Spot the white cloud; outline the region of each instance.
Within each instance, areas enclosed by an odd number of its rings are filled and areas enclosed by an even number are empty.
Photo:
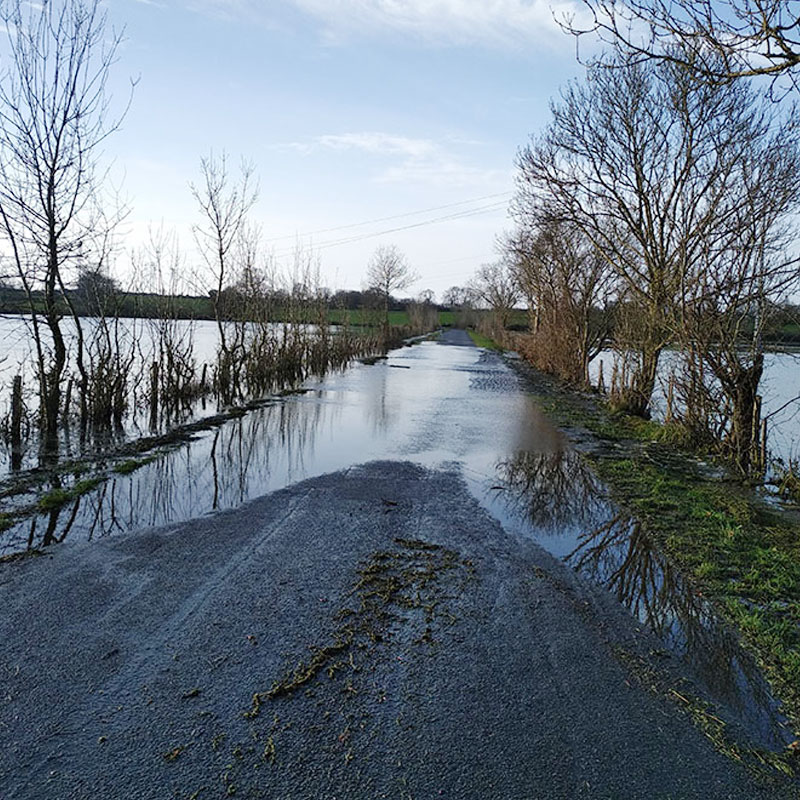
[[[373,131],[321,135],[307,142],[293,142],[279,147],[308,155],[322,151],[357,152],[374,157],[379,166],[373,174],[373,180],[378,183],[407,183],[453,187],[506,185],[510,180],[510,171],[491,169],[471,165],[452,150],[457,146],[475,146],[481,143],[459,139],[449,139],[441,142],[430,139],[409,137]]]
[[[327,43],[336,44],[348,42],[355,37],[385,34],[397,35],[437,46],[486,46],[498,48],[524,48],[533,45],[562,49],[574,46],[569,37],[562,32],[555,20],[569,16],[582,16],[586,10],[578,0],[284,0],[268,2],[261,0],[179,0],[192,10],[230,19],[247,19],[271,26],[276,25],[279,18],[278,6],[290,7],[318,20]]]
[[[433,44],[508,46],[522,47],[534,43],[568,43],[569,37],[562,34],[554,18],[560,18],[565,14],[577,13],[578,5],[571,0],[438,0],[286,0],[296,7],[321,21],[328,39],[334,42],[349,38],[354,34],[368,34],[378,32],[398,33]]]
[[[439,147],[434,141],[423,139],[418,139],[392,135],[380,132],[362,132],[336,135],[325,135],[317,138],[316,142],[322,147],[335,150],[358,150],[377,155],[399,155],[417,159],[429,157],[436,153]]]

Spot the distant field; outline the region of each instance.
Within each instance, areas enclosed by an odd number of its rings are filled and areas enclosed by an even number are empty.
[[[334,309],[329,312],[330,323],[341,324],[347,321],[353,325],[382,325],[383,313],[370,310],[361,310]],[[406,326],[410,324],[407,312],[403,311],[389,311],[389,318],[390,326]],[[443,326],[454,325],[455,313],[451,311],[439,311],[439,324]]]

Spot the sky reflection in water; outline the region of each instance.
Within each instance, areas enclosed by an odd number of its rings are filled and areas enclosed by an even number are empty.
[[[393,352],[388,361],[369,366],[360,364],[310,385],[310,391],[257,410],[200,434],[190,443],[127,476],[116,476],[82,498],[9,530],[0,538],[0,555],[63,540],[87,540],[190,519],[213,511],[232,508],[292,483],[371,460],[395,459],[459,469],[471,491],[510,533],[530,537],[590,579],[606,586],[622,604],[661,636],[666,647],[686,659],[712,696],[762,745],[778,749],[791,740],[760,673],[733,636],[658,553],[637,523],[612,508],[592,472],[521,390],[515,374],[496,358],[473,348],[446,346],[428,342]]]

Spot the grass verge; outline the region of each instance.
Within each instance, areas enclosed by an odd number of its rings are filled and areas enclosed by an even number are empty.
[[[601,401],[555,388],[538,397],[542,409],[561,427],[587,430],[598,445],[586,456],[618,505],[632,513],[670,559],[681,569],[696,591],[711,601],[722,615],[741,632],[743,643],[754,655],[784,705],[784,710],[797,731],[800,727],[800,525],[790,517],[770,507],[747,488],[725,478],[712,475],[695,456],[679,449],[668,427],[607,411]]]
[[[476,346],[491,350],[500,351],[504,349],[493,340],[485,336],[472,328],[468,328],[467,332],[470,337]]]

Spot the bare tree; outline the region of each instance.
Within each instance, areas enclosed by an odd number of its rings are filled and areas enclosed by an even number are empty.
[[[57,449],[57,438],[67,346],[61,324],[65,287],[78,263],[92,261],[91,245],[99,230],[107,226],[95,205],[99,191],[98,161],[102,142],[119,126],[119,119],[110,120],[106,84],[122,35],[109,30],[101,0],[66,0],[60,3],[31,4],[20,0],[9,0],[0,7],[0,16],[9,34],[4,73],[0,77],[0,231],[15,272],[26,293],[31,314],[40,389],[43,451],[50,458]]]
[[[563,24],[568,30],[579,37],[589,33],[599,35],[603,40],[623,49],[637,59],[658,58],[678,63],[709,80],[719,83],[738,78],[760,75],[773,76],[788,74],[794,83],[796,69],[800,63],[800,11],[793,0],[609,0],[582,0],[591,13],[591,24],[580,26],[572,18]]]
[[[254,166],[242,161],[239,179],[233,179],[229,172],[227,155],[223,152],[218,158],[212,154],[201,159],[202,182],[198,185],[191,184],[191,190],[201,212],[201,221],[193,227],[195,240],[206,265],[212,286],[211,292],[219,338],[218,385],[226,402],[236,385],[237,363],[241,361],[243,342],[240,335],[241,328],[229,329],[226,323],[230,310],[225,308],[225,289],[234,284],[239,277],[235,257],[238,247],[241,254],[241,237],[249,232],[248,215],[257,199],[258,189],[254,184]]]
[[[442,305],[452,310],[457,310],[471,302],[470,292],[466,287],[452,286],[442,294]]]
[[[509,323],[511,312],[520,298],[520,292],[509,264],[504,261],[500,261],[495,263],[482,265],[477,271],[470,285],[473,296],[490,308],[494,318],[494,328],[493,332],[497,337],[501,338]]]
[[[515,212],[518,218],[541,217],[569,222],[577,227],[613,267],[621,279],[630,321],[627,340],[617,341],[629,363],[618,395],[622,408],[647,416],[662,349],[674,339],[674,322],[692,263],[721,237],[725,238],[745,192],[740,171],[753,140],[763,136],[774,116],[744,83],[717,85],[699,81],[678,63],[624,61],[620,56],[615,69],[593,68],[585,85],[571,85],[553,108],[553,119],[547,130],[520,153]]]
[[[676,416],[696,438],[717,450],[744,476],[765,468],[759,387],[764,368],[764,346],[762,334],[777,303],[800,288],[799,257],[794,246],[799,234],[794,216],[800,197],[800,140],[796,126],[773,132],[766,130],[750,140],[748,151],[737,164],[739,177],[738,203],[724,233],[698,254],[689,280],[676,333],[683,350],[682,378],[677,385],[683,401],[676,410]]]
[[[532,343],[532,355],[537,366],[573,383],[585,386],[589,381],[589,363],[607,344],[610,336],[613,305],[617,297],[617,276],[609,262],[575,225],[563,222],[549,221],[534,229],[522,229],[506,239],[505,246],[517,282],[528,301]]]
[[[410,286],[418,279],[418,275],[410,268],[404,255],[395,245],[382,245],[376,249],[368,264],[366,280],[368,287],[377,293],[381,297],[384,308],[383,332],[384,342],[389,340],[389,309],[392,292],[404,290]]]

